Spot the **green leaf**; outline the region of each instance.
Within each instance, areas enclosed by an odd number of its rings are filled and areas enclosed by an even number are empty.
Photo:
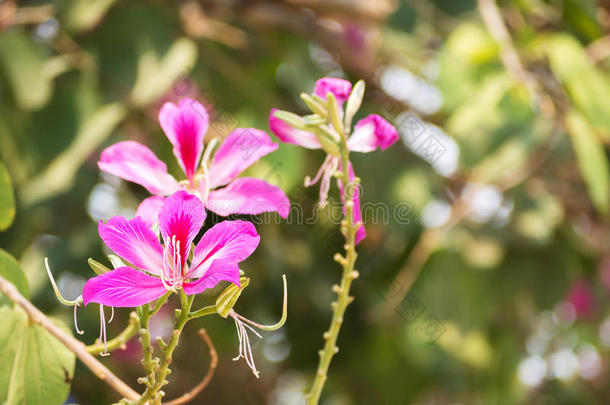
[[[29,299],[30,293],[26,277],[19,264],[15,258],[4,250],[0,249],[0,275],[15,285],[18,290],[24,297]],[[0,306],[11,305],[11,302],[4,294],[0,293]]]
[[[20,308],[0,307],[0,366],[0,399],[3,404],[45,405],[62,404],[67,397],[73,376],[75,363],[75,355],[53,336],[43,328],[30,322],[24,311]],[[69,332],[65,326],[58,322],[58,326]]]
[[[542,50],[548,57],[553,71],[566,88],[572,101],[584,115],[592,126],[596,128],[605,139],[610,139],[610,104],[607,99],[610,92],[610,78],[590,63],[584,47],[574,38],[568,35],[556,35],[542,42]]]
[[[21,31],[16,30],[0,34],[0,67],[4,72],[12,89],[17,104],[21,109],[28,110],[39,109],[47,103],[52,93],[52,81],[45,72],[45,57],[43,48]]]
[[[143,106],[155,100],[170,88],[177,78],[189,71],[193,66],[197,57],[197,48],[195,43],[191,40],[187,38],[179,38],[161,58],[152,47],[144,52],[142,54],[138,61],[138,71],[137,78],[131,93],[131,99],[134,104],[138,106]]]
[[[116,0],[69,0],[65,6],[66,10],[64,14],[65,24],[68,29],[77,31],[89,29],[93,28],[101,20],[108,10]]]
[[[580,170],[588,189],[589,194],[595,207],[604,214],[608,213],[609,197],[609,167],[606,154],[603,146],[594,130],[580,113],[573,111],[568,114],[566,121],[567,127],[571,136],[572,142]]]
[[[0,231],[6,230],[12,223],[14,219],[16,211],[15,206],[14,191],[13,193],[12,181],[6,168],[2,162],[0,162]]]

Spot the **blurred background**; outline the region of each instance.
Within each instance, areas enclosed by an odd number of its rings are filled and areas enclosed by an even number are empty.
[[[225,136],[237,126],[268,129],[267,118],[272,106],[306,114],[298,93],[312,91],[315,79],[327,75],[368,82],[361,115],[379,113],[395,123],[402,137],[389,151],[352,155],[360,178],[368,237],[359,246],[359,279],[353,284],[354,303],[349,307],[321,403],[326,404],[609,404],[610,282],[609,175],[607,145],[610,140],[610,2],[599,0],[457,0],[409,1],[388,0],[162,1],[67,0],[55,1],[0,1],[0,156],[14,183],[17,206],[15,223],[0,235],[0,246],[17,258],[27,275],[33,303],[71,326],[71,309],[58,305],[45,274],[43,258],[48,256],[62,292],[70,299],[80,294],[84,281],[92,275],[87,258],[107,263],[96,222],[118,214],[130,217],[147,193],[144,189],[100,172],[95,164],[103,147],[127,138],[145,143],[178,175],[179,169],[156,119],[161,103],[187,96],[196,98],[209,108],[213,120],[208,136]],[[287,221],[271,214],[254,218],[262,238],[258,250],[241,267],[253,279],[236,306],[239,313],[258,322],[275,322],[280,316],[282,294],[281,273],[288,276],[289,316],[285,328],[252,340],[261,377],[257,381],[243,362],[231,362],[239,347],[233,322],[210,316],[188,325],[176,356],[166,397],[173,398],[196,384],[206,372],[210,355],[195,331],[205,326],[218,350],[220,362],[213,381],[193,403],[226,404],[300,404],[317,366],[317,353],[330,318],[331,285],[340,279],[340,269],[331,259],[344,243],[335,221],[337,205],[317,211],[318,188],[304,188],[303,177],[316,173],[324,154],[283,144],[248,171],[282,187],[298,208]],[[115,393],[78,362],[68,403],[103,404],[118,400]],[[141,372],[137,338],[102,361],[134,387]],[[78,312],[83,342],[92,343],[99,334],[98,308],[91,306]],[[162,336],[171,330],[171,305],[154,318],[154,331]],[[114,337],[127,323],[128,311],[118,310],[107,334]],[[197,298],[196,306],[215,301],[218,289]],[[206,227],[222,219],[210,215]]]

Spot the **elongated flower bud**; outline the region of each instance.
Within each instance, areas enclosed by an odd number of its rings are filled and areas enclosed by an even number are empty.
[[[216,301],[216,308],[217,312],[221,317],[226,318],[228,317],[235,304],[241,293],[249,284],[250,279],[246,277],[241,277],[240,280],[241,288],[234,284],[232,284],[223,291],[218,297]]]

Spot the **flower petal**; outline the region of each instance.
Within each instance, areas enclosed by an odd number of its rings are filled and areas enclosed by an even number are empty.
[[[353,220],[355,223],[362,222],[362,216],[360,200],[360,190],[357,186],[353,191],[353,200],[354,204],[353,211]],[[366,237],[366,231],[363,223],[356,231],[355,242],[357,244]],[[342,208],[343,212],[346,213],[345,202],[344,188],[341,179],[337,179],[338,186],[340,191],[340,196],[343,203]],[[355,175],[354,174],[353,168],[350,162],[348,167],[349,171],[349,178],[350,182],[354,179]]]
[[[272,109],[269,118],[269,128],[282,142],[299,145],[305,148],[312,149],[318,149],[322,147],[315,134],[307,131],[297,129],[278,118],[273,115],[277,109]]]
[[[98,231],[101,238],[112,251],[136,267],[152,274],[159,275],[163,265],[163,250],[157,236],[149,227],[142,218],[136,217],[131,220],[126,220],[123,216],[112,217],[105,225],[101,220],[98,225]]]
[[[273,142],[268,134],[264,131],[252,128],[237,128],[229,134],[215,154],[209,171],[210,187],[213,188],[227,184],[247,168],[264,156],[277,149],[278,144]]]
[[[270,184],[263,180],[254,178],[244,177],[235,180],[226,187],[219,189],[210,191],[206,204],[206,208],[221,216],[227,216],[233,214],[256,215],[265,212],[278,212],[283,219],[288,216],[290,209],[290,202],[282,190],[278,187]]]
[[[143,186],[152,194],[170,194],[179,189],[177,181],[168,173],[165,163],[159,160],[151,150],[145,146],[135,141],[123,141],[115,144],[107,148],[102,152],[98,165],[101,170],[129,181],[134,182]]]
[[[226,262],[221,260],[217,260],[212,262],[207,271],[202,277],[195,281],[188,283],[184,283],[183,286],[184,292],[188,295],[200,293],[206,289],[215,287],[220,281],[227,281],[240,286],[240,277],[239,266],[233,262]]]
[[[158,215],[161,208],[165,200],[165,197],[159,196],[152,196],[143,200],[139,205],[136,211],[135,217],[140,217],[146,222],[149,227],[151,227],[158,222]]]
[[[201,277],[207,274],[213,262],[221,261],[231,263],[239,263],[251,255],[258,245],[260,238],[253,224],[249,222],[240,220],[234,221],[224,221],[214,226],[204,234],[194,250],[194,255],[191,268],[191,272],[186,277],[193,278]]]
[[[173,146],[173,153],[190,181],[197,169],[204,145],[204,136],[208,129],[209,117],[207,112],[203,106],[195,100],[189,98],[185,98],[180,101],[178,106],[170,102],[164,104],[159,114],[160,125]]]
[[[314,94],[324,99],[325,99],[328,92],[333,93],[341,106],[348,98],[352,90],[352,86],[350,82],[346,80],[337,78],[328,77],[324,77],[316,81],[314,92]]]
[[[159,220],[160,230],[167,246],[174,236],[179,245],[179,251],[183,266],[188,256],[192,242],[200,230],[204,222],[206,214],[202,204],[199,198],[184,191],[178,191],[166,199],[159,212]],[[173,242],[170,246],[174,246]],[[174,252],[170,252],[172,256]]]
[[[348,147],[351,151],[364,152],[371,152],[379,147],[383,150],[387,148],[398,140],[398,134],[394,126],[377,114],[371,114],[357,123],[352,134],[348,140]]]
[[[85,284],[83,288],[83,303],[86,305],[91,302],[114,307],[135,307],[146,304],[162,296],[167,291],[159,278],[152,277],[130,267],[119,267],[119,268],[90,279]]]

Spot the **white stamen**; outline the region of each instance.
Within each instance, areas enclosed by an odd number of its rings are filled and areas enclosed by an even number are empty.
[[[316,175],[313,180],[308,176],[305,179],[304,183],[307,188],[315,184],[321,180],[320,185],[320,204],[325,205],[330,187],[331,179],[338,167],[339,162],[337,157],[332,156],[328,155],[320,167]]]
[[[261,335],[250,326],[240,320],[236,313],[233,311],[231,311],[230,316],[232,316],[235,322],[238,337],[239,345],[239,351],[238,355],[232,361],[236,361],[242,358],[246,361],[246,363],[256,377],[259,378],[259,372],[256,367],[248,334],[246,328],[253,332],[258,338],[262,338]]]
[[[182,286],[183,274],[183,265],[180,250],[180,241],[176,240],[176,236],[174,235],[165,246],[164,251],[163,270],[161,273],[161,279],[165,288],[170,291],[175,291]]]
[[[108,323],[111,323],[114,317],[114,313],[115,313],[114,307],[111,307],[111,316],[109,320],[108,319]]]
[[[84,331],[79,329],[77,322],[77,307],[79,306],[78,301],[74,306],[74,322],[75,330],[77,334],[82,335],[84,334]]]
[[[104,310],[103,309],[103,305],[100,304],[100,335],[98,339],[104,343],[104,352],[99,354],[102,356],[107,356],[111,354],[107,351],[106,323],[105,320]]]

